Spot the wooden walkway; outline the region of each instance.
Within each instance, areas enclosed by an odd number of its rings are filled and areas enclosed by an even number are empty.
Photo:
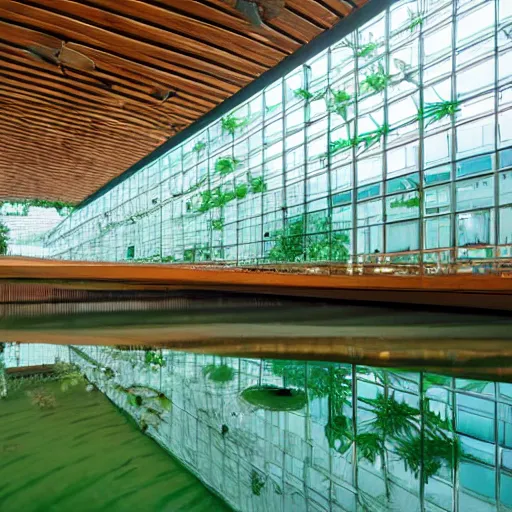
[[[145,292],[152,290],[168,291],[173,290],[196,290],[278,295],[357,301],[464,307],[512,311],[512,275],[487,275],[459,274],[435,276],[395,275],[327,275],[279,273],[267,270],[243,269],[215,266],[158,265],[59,261],[5,257],[0,259],[0,284],[17,283],[54,287],[70,291],[83,290],[131,290]],[[30,294],[30,286],[24,293]]]

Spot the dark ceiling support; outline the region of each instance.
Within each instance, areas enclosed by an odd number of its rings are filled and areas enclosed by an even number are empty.
[[[170,139],[133,165],[120,175],[113,179],[88,197],[78,205],[77,209],[82,207],[97,199],[118,185],[141,169],[182,143],[209,125],[216,119],[223,116],[261,91],[266,87],[305,63],[313,57],[339,41],[378,15],[398,0],[370,0],[367,4],[360,8],[356,9],[345,19],[340,20],[332,29],[327,30],[289,56],[238,92],[233,95],[182,131]]]

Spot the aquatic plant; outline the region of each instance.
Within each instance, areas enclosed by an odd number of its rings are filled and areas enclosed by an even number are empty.
[[[232,173],[238,168],[241,163],[241,161],[235,158],[231,157],[222,157],[217,160],[215,164],[215,171],[222,175],[226,175]]]
[[[203,368],[203,375],[208,377],[211,380],[218,383],[224,383],[232,381],[234,377],[235,373],[234,369],[228,365],[224,364],[217,365],[212,363],[207,365]]]
[[[378,62],[377,68],[373,67],[371,72],[367,74],[360,84],[361,91],[364,93],[368,92],[379,93],[385,90],[385,89],[392,80],[392,76],[385,72],[382,62]]]
[[[56,399],[55,394],[48,390],[43,387],[40,387],[32,390],[29,390],[26,392],[27,396],[31,399],[31,403],[37,406],[42,409],[51,409],[56,407],[57,403]]]
[[[285,388],[269,385],[253,386],[246,389],[240,395],[245,401],[259,409],[275,411],[296,411],[304,408],[307,401],[305,392],[299,389]]]

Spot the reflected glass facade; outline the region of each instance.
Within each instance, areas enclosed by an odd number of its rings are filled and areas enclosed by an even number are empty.
[[[512,510],[512,384],[470,380],[422,372],[412,372],[336,363],[225,358],[164,350],[157,352],[84,346],[71,348],[71,358],[112,401],[136,419],[141,429],[174,455],[236,510],[311,511],[445,511],[484,512]],[[280,400],[257,397],[253,390],[290,389],[280,394]]]
[[[506,0],[401,0],[361,27],[235,109],[74,212],[48,235],[47,244],[52,256],[65,259],[120,261],[224,261],[237,264],[312,261],[361,262],[374,260],[376,254],[392,254],[406,262],[511,257],[512,236],[512,2]]]

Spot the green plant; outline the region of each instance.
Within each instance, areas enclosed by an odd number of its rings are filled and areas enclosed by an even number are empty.
[[[385,90],[385,89],[392,80],[392,76],[385,72],[384,68],[381,62],[378,62],[377,68],[373,67],[371,72],[367,74],[360,84],[360,88],[363,93],[370,92],[375,93],[379,93]]]
[[[221,123],[222,131],[231,134],[233,137],[238,129],[244,127],[247,123],[247,119],[239,118],[235,117],[233,114],[229,114],[229,115],[221,119]]]
[[[160,366],[160,367],[165,365],[165,360],[162,354],[157,352],[151,351],[146,351],[145,356],[145,363],[149,365],[151,365]]]
[[[355,44],[350,41],[346,40],[343,45],[352,49],[356,57],[363,58],[372,57],[380,46],[380,44],[376,42],[372,41],[361,45]]]
[[[268,257],[270,261],[279,262],[286,262],[291,263],[301,261],[304,259],[305,250],[304,237],[304,218],[300,217],[299,219],[289,222],[286,228],[282,230],[279,230],[272,235],[276,238],[275,243],[269,253]]]
[[[235,373],[233,368],[225,364],[216,365],[214,364],[207,364],[203,369],[203,375],[207,376],[211,380],[218,383],[225,383],[233,380]]]
[[[286,388],[282,388],[275,386],[266,385],[264,386],[253,386],[244,390],[241,395],[244,400],[250,404],[260,409],[276,411],[294,411],[303,409],[307,403],[306,394],[302,390]]]
[[[363,133],[352,138],[346,139],[340,139],[330,142],[328,154],[333,155],[340,151],[348,148],[357,147],[361,144],[363,144],[366,150],[380,141],[383,136],[390,132],[387,124],[384,124],[371,131]]]
[[[302,88],[298,88],[293,91],[295,97],[307,101],[311,101],[309,100],[313,99],[314,95],[306,89]]]
[[[249,189],[247,184],[245,183],[241,183],[237,184],[234,190],[236,198],[239,199],[243,199],[247,196]]]
[[[221,217],[220,219],[215,219],[211,221],[211,225],[213,230],[220,231],[223,229],[224,225],[224,221]]]
[[[221,174],[221,175],[225,175],[235,171],[241,163],[241,161],[235,158],[229,157],[222,157],[217,160],[215,164],[215,171]]]
[[[390,203],[390,207],[393,208],[398,208],[402,207],[411,208],[415,208],[420,206],[420,198],[418,197],[413,197],[411,198],[406,200],[402,199],[396,199]]]
[[[368,43],[357,47],[356,52],[357,57],[362,58],[373,56],[380,45],[378,43],[374,42],[370,42]]]
[[[377,129],[358,135],[356,139],[357,145],[362,144],[364,145],[365,149],[369,148],[380,141],[383,136],[389,133],[389,127],[387,124],[377,125]]]
[[[343,150],[357,146],[357,138],[351,138],[349,139],[340,139],[329,142],[329,147],[328,154],[333,155]]]
[[[195,259],[195,250],[193,249],[187,249],[184,251],[184,255],[183,260],[186,262],[193,262]]]
[[[249,184],[252,193],[262,193],[266,192],[267,188],[267,186],[262,176],[254,177],[253,178],[250,174],[249,177]]]
[[[328,110],[336,113],[346,120],[347,118],[348,108],[352,101],[352,96],[347,92],[343,90],[333,90],[331,89],[328,97],[327,104]]]
[[[8,245],[10,229],[2,223],[0,221],[0,255],[6,255],[8,250]]]
[[[409,23],[408,27],[411,32],[415,32],[414,31],[417,27],[422,26],[424,22],[424,18],[420,12],[414,12],[413,10],[409,9],[408,8],[409,18]]]
[[[265,481],[256,470],[253,470],[251,474],[251,488],[253,495],[260,496],[261,492],[265,485]]]
[[[316,235],[308,245],[308,259],[315,261],[330,261],[347,262],[351,256],[347,246],[349,243],[349,236],[345,233],[332,233],[329,240],[329,234]]]
[[[427,126],[446,117],[453,117],[456,113],[460,111],[460,101],[439,101],[441,102],[428,103],[424,105],[424,107],[419,109],[418,114],[418,120],[427,119],[428,121],[426,125]]]
[[[206,143],[202,141],[198,141],[194,146],[192,150],[198,154],[202,152],[206,149]]]

